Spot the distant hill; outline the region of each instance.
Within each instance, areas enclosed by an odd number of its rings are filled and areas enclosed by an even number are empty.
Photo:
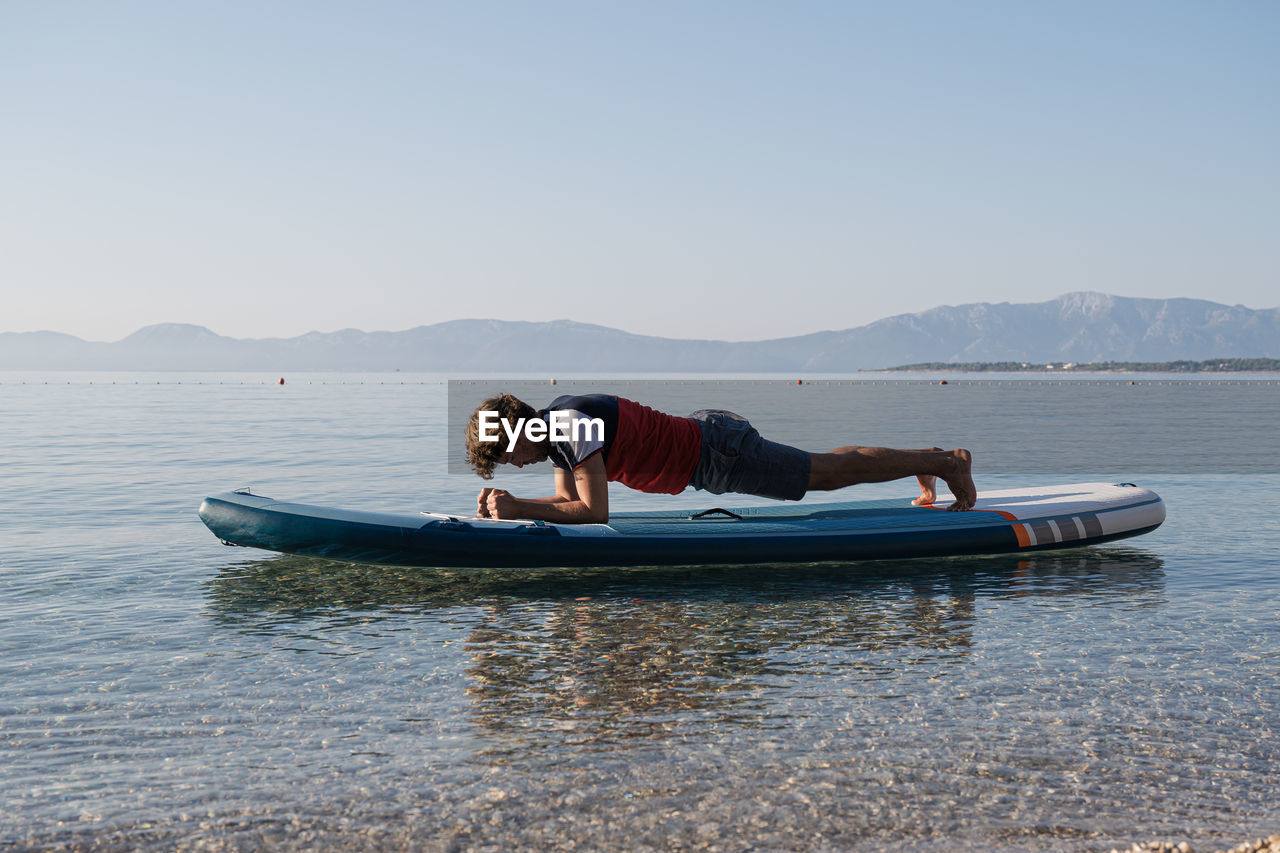
[[[975,303],[895,316],[855,328],[753,342],[675,339],[638,335],[610,328],[564,320],[536,322],[457,320],[395,332],[314,332],[294,338],[238,339],[221,336],[199,326],[172,324],[151,325],[115,343],[89,342],[57,332],[0,333],[0,369],[207,370],[337,370],[473,372],[542,371],[561,373],[604,372],[843,372],[922,363],[1028,362],[1033,363],[1145,362],[1280,357],[1280,309],[1254,309],[1189,299],[1141,299],[1078,291],[1041,303]]]

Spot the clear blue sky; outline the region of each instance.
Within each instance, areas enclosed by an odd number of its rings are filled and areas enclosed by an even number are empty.
[[[1266,308],[1280,301],[1280,2],[1037,2],[454,2],[0,2],[0,331],[54,330],[111,341],[153,322],[192,322],[235,337],[285,336],[350,327],[395,330],[461,317],[578,320],[665,336],[755,339],[860,325],[888,315],[974,301],[1039,301],[1082,288],[1132,296],[1189,296]]]

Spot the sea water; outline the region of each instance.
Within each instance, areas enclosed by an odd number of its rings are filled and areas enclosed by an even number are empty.
[[[394,569],[289,557],[221,545],[194,515],[204,494],[242,487],[276,497],[364,509],[470,511],[479,480],[449,472],[445,377],[400,374],[291,376],[192,374],[4,373],[0,384],[0,846],[136,849],[701,849],[916,849],[938,842],[960,850],[1094,850],[1153,837],[1185,839],[1206,850],[1280,830],[1280,474],[1266,453],[1280,405],[1280,377],[1183,385],[1160,377],[1068,383],[1007,379],[998,401],[991,386],[848,378],[803,385],[804,404],[779,415],[775,395],[793,380],[732,387],[743,413],[786,431],[788,420],[816,449],[859,441],[860,417],[901,424],[902,445],[974,445],[978,488],[1127,476],[1165,497],[1169,520],[1155,533],[1109,546],[1009,557],[787,566],[501,571]],[[1117,437],[1098,413],[1126,408],[1200,413],[1158,440]],[[710,505],[707,495],[643,496],[612,489],[615,509]],[[1096,473],[1081,454],[1035,441],[1074,411],[1076,447],[1099,447]],[[496,481],[521,494],[546,493],[551,477],[539,470]],[[912,494],[909,482],[843,491],[838,499]]]

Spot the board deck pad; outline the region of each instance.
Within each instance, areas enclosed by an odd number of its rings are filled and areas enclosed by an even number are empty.
[[[404,513],[369,512],[286,502],[241,491],[206,497],[198,512],[202,520],[223,542],[288,553],[376,564],[434,567],[509,567],[790,563],[1011,553],[1096,544],[1149,532],[1165,521],[1164,503],[1153,491],[1128,483],[1085,483],[1035,488],[1017,488],[982,492],[972,512],[947,512],[942,498],[932,507],[913,506],[909,498],[820,503],[793,503],[704,511],[687,509],[613,513],[608,524],[575,525],[462,517],[432,512]]]

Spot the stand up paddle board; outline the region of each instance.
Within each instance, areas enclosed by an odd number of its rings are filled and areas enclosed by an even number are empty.
[[[1131,484],[1088,483],[1038,488],[1020,488],[983,492],[971,512],[946,512],[941,503],[931,507],[912,506],[910,498],[811,504],[785,504],[731,509],[613,512],[608,523],[576,525],[461,517],[429,512],[401,514],[347,510],[280,501],[246,492],[223,493],[205,498],[198,512],[203,521],[223,542],[287,553],[363,563],[429,567],[538,567],[790,563],[1013,553],[1090,545],[1147,533],[1165,520],[1164,503],[1155,492]]]

